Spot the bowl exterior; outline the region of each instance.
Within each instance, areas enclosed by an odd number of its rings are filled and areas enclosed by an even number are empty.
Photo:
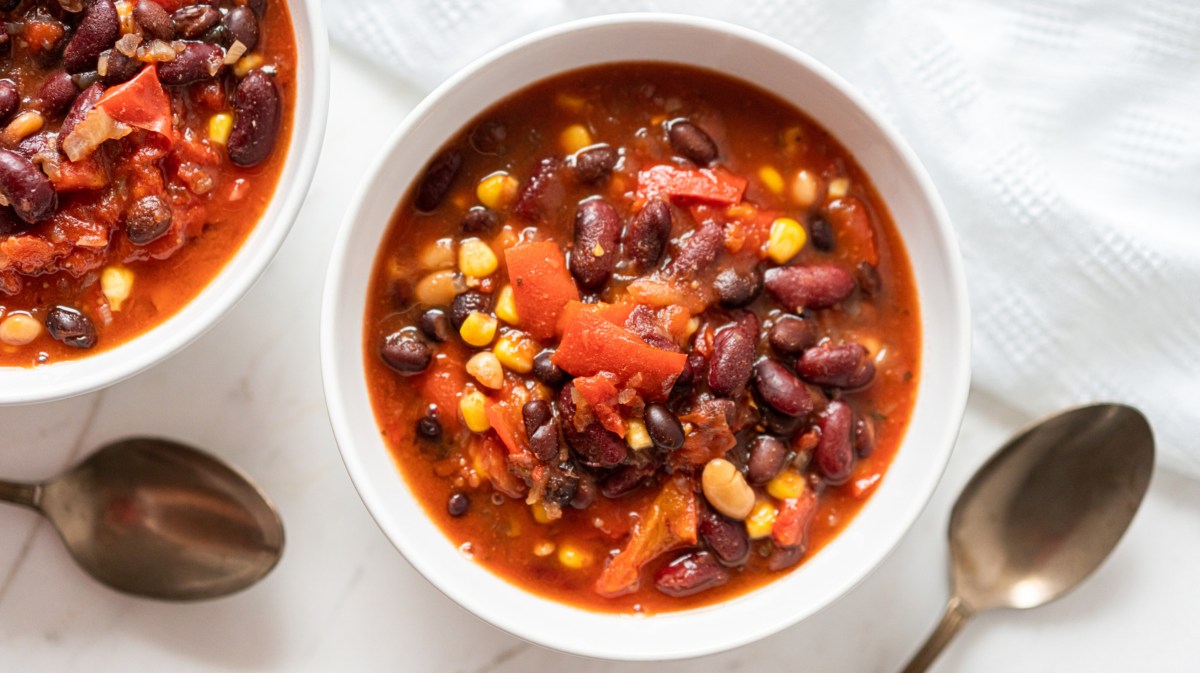
[[[431,583],[477,616],[520,637],[550,648],[591,657],[633,660],[684,658],[725,650],[765,637],[814,613],[852,588],[882,561],[916,519],[932,493],[949,458],[965,406],[969,377],[969,315],[961,260],[949,220],[928,175],[900,136],[840,78],[809,56],[770,38],[725,23],[670,15],[636,14],[585,20],[538,32],[488,55],[443,84],[404,121],[364,185],[339,234],[327,278],[322,317],[322,363],[327,404],[344,462],[367,508],[390,540]],[[514,91],[552,75],[582,67],[615,61],[658,61],[688,64],[750,81],[797,105],[835,135],[873,179],[907,245],[916,278],[923,320],[922,373],[916,406],[903,444],[882,484],[849,527],[800,568],[760,589],[713,606],[646,617],[589,612],[536,596],[510,584],[461,554],[428,518],[407,487],[377,429],[365,383],[361,350],[362,326],[371,264],[398,201],[431,155],[476,114]]]

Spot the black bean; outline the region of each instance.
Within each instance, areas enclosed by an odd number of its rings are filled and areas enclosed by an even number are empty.
[[[113,0],[90,0],[85,7],[82,21],[63,52],[63,61],[67,71],[73,73],[95,70],[98,58],[101,52],[113,46],[120,36],[120,20]]]
[[[730,579],[729,571],[717,562],[713,556],[703,551],[686,553],[661,567],[655,574],[655,587],[662,593],[675,598],[690,596],[724,584]]]
[[[107,86],[114,86],[129,81],[140,72],[144,64],[140,60],[127,56],[116,49],[109,49],[101,54],[106,63],[105,71],[101,79]]]
[[[507,129],[505,125],[497,121],[489,120],[482,123],[473,130],[469,140],[473,149],[482,154],[491,155],[499,155],[505,152],[505,143],[507,139]]]
[[[235,6],[229,10],[222,21],[227,33],[226,40],[231,44],[235,41],[241,42],[246,48],[247,52],[252,51],[256,48],[259,38],[259,28],[258,21],[252,10],[244,6]]]
[[[546,501],[562,507],[566,506],[573,501],[577,494],[581,480],[574,470],[574,466],[568,462],[553,464],[548,465],[547,474],[543,496]]]
[[[463,516],[468,510],[470,503],[469,498],[465,493],[457,492],[450,495],[447,504],[447,511],[453,517],[457,518]]]
[[[419,373],[427,368],[432,358],[432,353],[428,346],[407,330],[402,330],[386,336],[380,350],[380,354],[385,364],[398,373],[408,375]]]
[[[781,363],[769,358],[762,358],[754,366],[755,386],[763,401],[781,413],[791,416],[801,416],[813,412],[813,403],[804,384]]]
[[[665,249],[673,225],[671,208],[668,202],[663,199],[657,198],[648,202],[631,220],[625,232],[624,243],[627,256],[646,270],[657,264]]]
[[[825,214],[820,212],[813,212],[808,219],[809,235],[815,249],[822,252],[829,252],[833,250],[836,244],[835,234],[832,226]]]
[[[5,30],[0,30],[0,56],[7,56],[11,54],[12,39]],[[1,5],[0,9],[4,9]]]
[[[173,61],[158,63],[157,72],[160,82],[165,85],[176,86],[186,85],[215,78],[224,69],[224,51],[220,46],[195,42],[189,42]],[[271,110],[262,110],[262,114],[270,114]],[[247,101],[247,105],[254,105],[253,101]],[[278,116],[277,110],[274,115]]]
[[[853,442],[851,437],[853,412],[845,402],[834,400],[818,417],[818,425],[821,431],[820,439],[814,452],[813,459],[818,471],[825,480],[834,485],[841,484],[849,478],[854,462]]]
[[[606,498],[613,499],[627,495],[643,487],[654,473],[657,465],[642,465],[626,464],[618,467],[606,476],[600,484],[600,491]]]
[[[139,246],[148,244],[165,234],[170,228],[173,222],[173,211],[169,201],[157,195],[148,195],[136,201],[125,214],[124,224],[126,235],[132,243]]]
[[[59,113],[68,108],[79,94],[80,90],[70,75],[64,70],[59,70],[51,73],[43,82],[36,96],[37,101],[44,112],[51,115]]]
[[[615,167],[618,159],[617,150],[607,145],[598,145],[580,151],[574,156],[573,169],[576,179],[581,183],[589,185],[597,183],[609,176]]]
[[[248,5],[260,19],[264,16],[267,8],[267,0],[248,0]]]
[[[786,309],[790,311],[800,312],[806,309],[819,309],[832,307],[849,297],[853,292],[856,286],[853,276],[843,268],[831,265],[777,267],[766,270],[764,284],[767,291]]]
[[[471,313],[475,312],[487,314],[490,310],[492,301],[491,296],[475,291],[470,291],[457,295],[452,303],[450,317],[451,323],[456,331],[460,330],[464,321]]]
[[[492,233],[500,227],[500,217],[496,212],[482,206],[476,206],[469,209],[463,219],[460,226],[462,233],[470,235],[484,235]]]
[[[856,268],[856,278],[858,285],[865,296],[870,297],[876,296],[880,289],[882,281],[875,265],[870,264],[865,261],[860,261]]]
[[[554,354],[554,350],[545,350],[540,352],[534,357],[532,373],[539,381],[548,386],[556,386],[561,384],[566,380],[566,375],[564,371],[553,363],[552,359]]]
[[[420,418],[417,423],[417,431],[420,436],[430,440],[436,440],[441,438],[442,434],[442,426],[436,414],[432,413],[428,413]]]
[[[426,168],[425,173],[419,188],[415,205],[418,210],[424,212],[430,212],[438,208],[445,199],[460,171],[463,163],[461,153],[456,150],[451,149],[435,157]]]
[[[875,373],[875,365],[867,350],[859,344],[834,345],[828,343],[806,350],[797,362],[796,371],[805,380],[818,385],[849,390],[855,390],[865,387],[873,380]]]
[[[35,224],[49,219],[54,213],[57,207],[57,194],[48,177],[28,159],[8,149],[0,149],[0,192],[9,203],[16,215],[27,224]]]
[[[549,461],[555,458],[559,452],[558,422],[552,418],[550,420],[536,429],[529,438],[531,452],[540,460]]]
[[[777,352],[787,355],[795,355],[814,345],[817,340],[817,333],[815,324],[810,320],[798,316],[784,315],[774,322],[768,334],[768,342]]]
[[[714,282],[719,301],[723,306],[733,308],[742,307],[754,301],[762,290],[762,275],[756,266],[742,272],[732,267],[727,267],[718,274]]]
[[[175,27],[177,34],[180,38],[189,40],[198,38],[215,26],[221,21],[221,13],[215,8],[201,4],[196,4],[177,10],[170,16]]]
[[[16,85],[11,79],[4,79],[0,81],[0,123],[5,123],[11,118],[20,107],[21,99],[20,94]]]
[[[789,436],[799,429],[803,421],[802,417],[790,416],[781,413],[774,409],[764,405],[758,409],[763,425],[769,432],[783,436]]]
[[[576,405],[573,398],[573,385],[569,383],[561,389],[557,402],[559,418],[563,419],[561,425],[564,437],[581,462],[589,467],[604,468],[613,467],[622,463],[628,455],[628,447],[622,438],[605,428],[597,421],[593,421],[580,430],[575,427]]]
[[[590,477],[579,478],[578,486],[575,493],[570,502],[571,507],[575,509],[585,509],[591,505],[598,493],[598,489]]]
[[[234,105],[235,119],[227,145],[230,160],[237,166],[246,167],[258,165],[269,157],[276,143],[282,116],[282,108],[279,90],[272,78],[260,69],[255,69],[242,79],[235,92]]]
[[[153,38],[166,41],[174,40],[176,36],[176,30],[169,13],[159,4],[151,0],[138,0],[133,10],[133,18],[146,34]]]
[[[84,349],[93,347],[98,339],[95,327],[90,318],[78,310],[70,307],[62,306],[56,306],[48,311],[45,321],[46,326],[50,336],[68,346]]]
[[[752,442],[749,448],[747,463],[747,481],[753,485],[761,485],[765,484],[775,477],[782,469],[788,453],[788,449],[784,441],[776,437],[768,435],[760,435]]]
[[[647,405],[644,412],[644,417],[647,430],[655,446],[663,450],[672,451],[676,450],[683,446],[685,439],[683,427],[678,419],[665,404],[655,402]]]
[[[584,289],[598,289],[608,282],[615,268],[619,241],[622,228],[621,219],[615,208],[601,199],[590,199],[578,205],[574,223],[574,247],[571,251],[569,265],[572,274]]]
[[[553,418],[551,406],[547,401],[538,399],[540,400],[532,400],[524,404],[522,408],[522,416],[527,437],[532,437],[537,429],[539,429]]]
[[[758,331],[749,332],[740,325],[734,325],[719,330],[714,339],[713,350],[709,364],[708,379],[709,386],[714,394],[724,397],[736,397],[744,389],[752,374],[755,345],[755,340],[750,334]]]
[[[720,562],[728,566],[740,566],[747,560],[750,552],[750,544],[745,527],[742,523],[729,519],[707,506],[702,506],[698,523],[698,533]]]
[[[453,333],[449,318],[444,311],[437,309],[428,309],[421,316],[419,320],[418,325],[423,334],[430,339],[436,342],[443,342],[449,339]]]
[[[710,136],[696,125],[685,119],[677,119],[668,123],[667,127],[668,139],[673,150],[678,154],[690,160],[700,166],[706,166],[717,158],[718,150],[715,143]]]

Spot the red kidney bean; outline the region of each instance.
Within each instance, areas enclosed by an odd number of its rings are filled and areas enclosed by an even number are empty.
[[[745,563],[750,554],[750,544],[744,524],[729,519],[707,506],[701,506],[698,524],[698,533],[720,562],[727,566],[739,566]]]
[[[136,245],[142,246],[148,244],[164,235],[170,228],[173,222],[173,211],[169,201],[157,195],[147,195],[133,203],[125,214],[124,225],[126,235],[129,240]]]
[[[514,205],[513,211],[519,218],[532,222],[540,222],[550,213],[556,212],[565,197],[565,190],[560,173],[562,166],[558,159],[552,157],[541,160],[536,171],[524,185]]]
[[[70,307],[62,306],[55,306],[47,312],[45,322],[47,330],[51,337],[68,346],[76,348],[87,349],[93,347],[98,339],[94,325],[89,317],[78,310]]]
[[[174,40],[176,36],[176,30],[169,13],[158,3],[151,0],[138,0],[133,10],[133,18],[146,34],[153,38],[166,41]]]
[[[438,155],[431,161],[426,169],[419,188],[416,201],[416,208],[423,212],[430,212],[437,209],[445,199],[454,181],[457,177],[462,167],[463,161],[461,154],[458,150],[450,149]]]
[[[603,479],[600,485],[600,491],[606,498],[613,499],[627,495],[643,487],[654,474],[657,469],[656,464],[642,465],[626,464],[618,467]]]
[[[701,551],[684,554],[663,566],[655,573],[655,586],[661,592],[672,597],[687,597],[724,584],[729,580],[729,572],[722,566],[707,552]]]
[[[50,74],[43,82],[35,98],[44,112],[48,114],[55,114],[67,109],[79,94],[80,90],[70,75],[64,70],[59,70]]]
[[[16,85],[12,80],[4,79],[0,81],[0,123],[7,122],[15,113],[19,109],[21,100],[20,94]]]
[[[569,503],[572,508],[580,510],[585,509],[593,503],[596,497],[598,490],[593,480],[589,477],[581,477],[578,481],[577,487],[575,492]]]
[[[791,416],[802,416],[813,412],[813,403],[804,384],[781,363],[773,359],[763,358],[755,364],[754,369],[756,389],[766,403],[781,413]]]
[[[450,319],[455,331],[460,330],[464,321],[472,312],[487,313],[491,310],[492,297],[476,291],[469,291],[457,295],[453,301],[451,308]]]
[[[177,34],[180,38],[189,40],[198,38],[221,22],[221,14],[216,8],[201,4],[196,4],[176,10],[171,16]]]
[[[703,224],[689,236],[680,243],[675,257],[671,262],[667,270],[669,275],[681,275],[694,277],[713,263],[723,246],[725,237],[723,226],[713,221],[708,221]]]
[[[463,516],[468,510],[470,503],[469,497],[463,493],[457,492],[451,494],[448,499],[447,506],[448,513],[453,517],[457,518]]]
[[[432,354],[429,347],[407,330],[402,330],[389,335],[385,338],[380,350],[380,354],[385,364],[398,373],[405,375],[410,375],[422,372],[428,367],[432,358]]]
[[[85,7],[82,21],[63,52],[63,62],[68,72],[77,73],[95,69],[98,58],[101,52],[113,46],[120,36],[120,20],[115,6],[112,0],[89,0]]]
[[[815,249],[821,252],[829,252],[833,250],[836,243],[835,234],[831,224],[825,214],[820,212],[813,212],[808,219],[809,233],[810,239]]]
[[[607,178],[612,172],[618,160],[618,154],[615,149],[607,145],[598,145],[580,151],[574,155],[572,167],[575,178],[581,183],[588,185],[595,184]]]
[[[483,122],[473,130],[469,140],[471,147],[481,154],[494,155],[503,155],[507,150],[505,144],[507,137],[507,129],[505,125],[495,120],[489,120]]]
[[[810,266],[777,267],[767,270],[765,274],[765,288],[787,310],[798,312],[808,309],[818,309],[832,307],[849,297],[855,289],[855,282],[853,276],[843,268],[831,265],[816,265]]]
[[[543,426],[553,418],[552,410],[550,404],[544,400],[532,400],[524,404],[522,408],[522,417],[527,437],[532,437],[535,431]]]
[[[787,456],[788,448],[784,441],[776,437],[768,435],[760,435],[750,444],[747,461],[747,481],[753,485],[762,485],[767,483],[781,471]]]
[[[230,158],[235,165],[243,167],[255,166],[269,158],[277,140],[282,112],[280,93],[273,79],[261,69],[251,71],[238,85],[235,93],[234,104],[235,119],[227,145]]]
[[[709,135],[687,119],[677,119],[667,123],[667,132],[670,145],[675,152],[700,166],[706,166],[717,158],[718,152],[716,145]]]
[[[754,335],[758,330],[749,331],[740,324],[719,329],[714,339],[713,350],[709,364],[708,377],[709,386],[713,393],[722,397],[735,397],[744,389],[752,374],[755,343]]]
[[[603,200],[593,199],[579,203],[574,223],[574,246],[570,255],[569,267],[572,274],[583,288],[594,290],[604,286],[610,279],[616,264],[619,239],[622,227],[621,219],[615,208]]]
[[[224,51],[221,47],[210,44],[192,42],[186,44],[182,52],[178,53],[173,61],[158,63],[157,73],[162,84],[174,86],[186,85],[215,78],[224,69]]]
[[[775,547],[768,557],[767,562],[768,568],[772,571],[780,571],[793,567],[804,557],[806,550],[806,545],[800,545],[791,547]]]
[[[101,58],[105,59],[106,65],[105,73],[101,77],[102,82],[110,87],[129,81],[140,72],[144,64],[139,60],[125,55],[116,49],[109,49],[102,53]]]
[[[742,272],[732,267],[727,267],[720,272],[715,279],[714,284],[720,304],[725,307],[734,308],[742,307],[754,301],[762,290],[763,277],[760,271],[755,266]]]
[[[626,254],[643,268],[650,268],[657,264],[662,255],[668,241],[672,227],[672,212],[668,201],[657,198],[646,203],[643,207],[631,220],[624,234],[624,243]]]
[[[12,39],[5,30],[0,30],[0,56],[7,56],[11,54]],[[0,10],[4,9],[4,7],[0,5]]]
[[[531,451],[539,460],[549,461],[555,458],[559,452],[559,437],[557,421],[552,418],[550,420],[536,429],[529,437]]]
[[[813,346],[817,340],[817,332],[815,324],[810,320],[798,316],[784,315],[774,322],[768,334],[768,341],[772,348],[778,352],[787,355],[796,355]]]
[[[476,206],[469,209],[465,214],[460,226],[462,233],[469,235],[490,235],[500,227],[500,217],[496,212],[482,206]]]
[[[558,401],[559,418],[563,419],[561,425],[564,437],[583,463],[590,467],[606,468],[618,465],[624,461],[628,454],[627,444],[617,435],[606,429],[597,421],[593,421],[581,430],[576,429],[575,418],[577,409],[572,395],[573,385],[569,382],[560,390]]]
[[[814,452],[813,459],[818,471],[825,480],[834,485],[843,483],[849,478],[854,462],[854,456],[851,436],[853,412],[844,401],[836,400],[831,402],[818,417],[817,424],[821,431],[821,435]]]
[[[649,435],[655,446],[666,451],[674,451],[683,446],[685,439],[685,434],[681,423],[665,404],[656,402],[646,405],[644,413],[644,421]]]
[[[105,88],[102,83],[95,83],[83,91],[75,100],[63,121],[58,134],[59,146],[60,150],[64,139],[69,136],[101,97]]]
[[[537,380],[548,386],[557,386],[563,383],[566,379],[566,374],[563,370],[553,363],[552,359],[554,354],[554,350],[550,349],[539,352],[534,358],[532,372]]]
[[[848,344],[835,346],[827,343],[806,350],[797,362],[796,371],[805,380],[818,385],[849,390],[860,389],[870,384],[875,374],[875,365],[867,350],[859,344]]]
[[[799,417],[788,416],[779,412],[774,409],[764,405],[758,409],[763,426],[770,432],[778,435],[785,436],[793,434],[801,426],[803,419]]]
[[[876,431],[874,421],[868,416],[857,416],[854,426],[854,443],[856,455],[861,458],[865,458],[871,455],[874,451],[876,444]]]
[[[267,0],[248,0],[248,5],[260,20],[265,14],[267,7]]]
[[[259,38],[259,28],[258,21],[254,13],[250,8],[243,6],[235,6],[229,10],[222,22],[228,34],[227,41],[231,44],[235,41],[241,42],[246,48],[248,52],[256,48]]]
[[[8,202],[18,217],[27,224],[35,224],[49,219],[54,213],[57,207],[57,194],[48,177],[28,159],[8,149],[0,149],[0,191]]]

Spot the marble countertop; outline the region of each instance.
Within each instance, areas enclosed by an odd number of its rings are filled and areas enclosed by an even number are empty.
[[[288,533],[288,551],[277,569],[261,584],[228,599],[180,606],[129,598],[98,585],[77,569],[50,527],[21,508],[0,507],[0,671],[139,671],[459,671],[463,672],[772,670],[895,671],[932,627],[947,597],[945,527],[954,497],[976,467],[1027,419],[974,393],[957,449],[931,504],[895,552],[862,584],[818,615],[757,644],[689,663],[627,665],[574,658],[524,643],[474,618],[424,581],[389,544],[367,514],[342,466],[325,413],[320,382],[317,339],[321,285],[333,236],[368,165],[419,95],[334,48],[330,126],[320,166],[303,214],[270,270],[228,318],[184,352],[140,377],[92,395],[42,406],[0,409],[0,474],[17,479],[40,479],[56,473],[105,441],[133,434],[161,434],[205,447],[254,474],[281,507]],[[1195,671],[1198,650],[1195,633],[1200,610],[1200,484],[1161,470],[1156,473],[1145,505],[1115,553],[1087,584],[1057,603],[1034,611],[984,614],[968,627],[934,669],[940,671]]]

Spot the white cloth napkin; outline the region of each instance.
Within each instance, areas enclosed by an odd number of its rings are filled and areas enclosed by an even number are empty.
[[[326,0],[334,39],[402,77],[430,88],[485,51],[533,29],[574,18],[618,11],[672,11],[720,18],[771,34],[816,56],[858,87],[907,137],[934,178],[959,234],[968,272],[975,327],[974,394],[987,394],[1030,416],[1089,401],[1122,400],[1145,410],[1154,426],[1165,465],[1200,478],[1200,332],[1200,4],[1190,0],[1064,0],[1060,1],[916,0],[912,2],[809,0],[674,1],[594,0]]]

